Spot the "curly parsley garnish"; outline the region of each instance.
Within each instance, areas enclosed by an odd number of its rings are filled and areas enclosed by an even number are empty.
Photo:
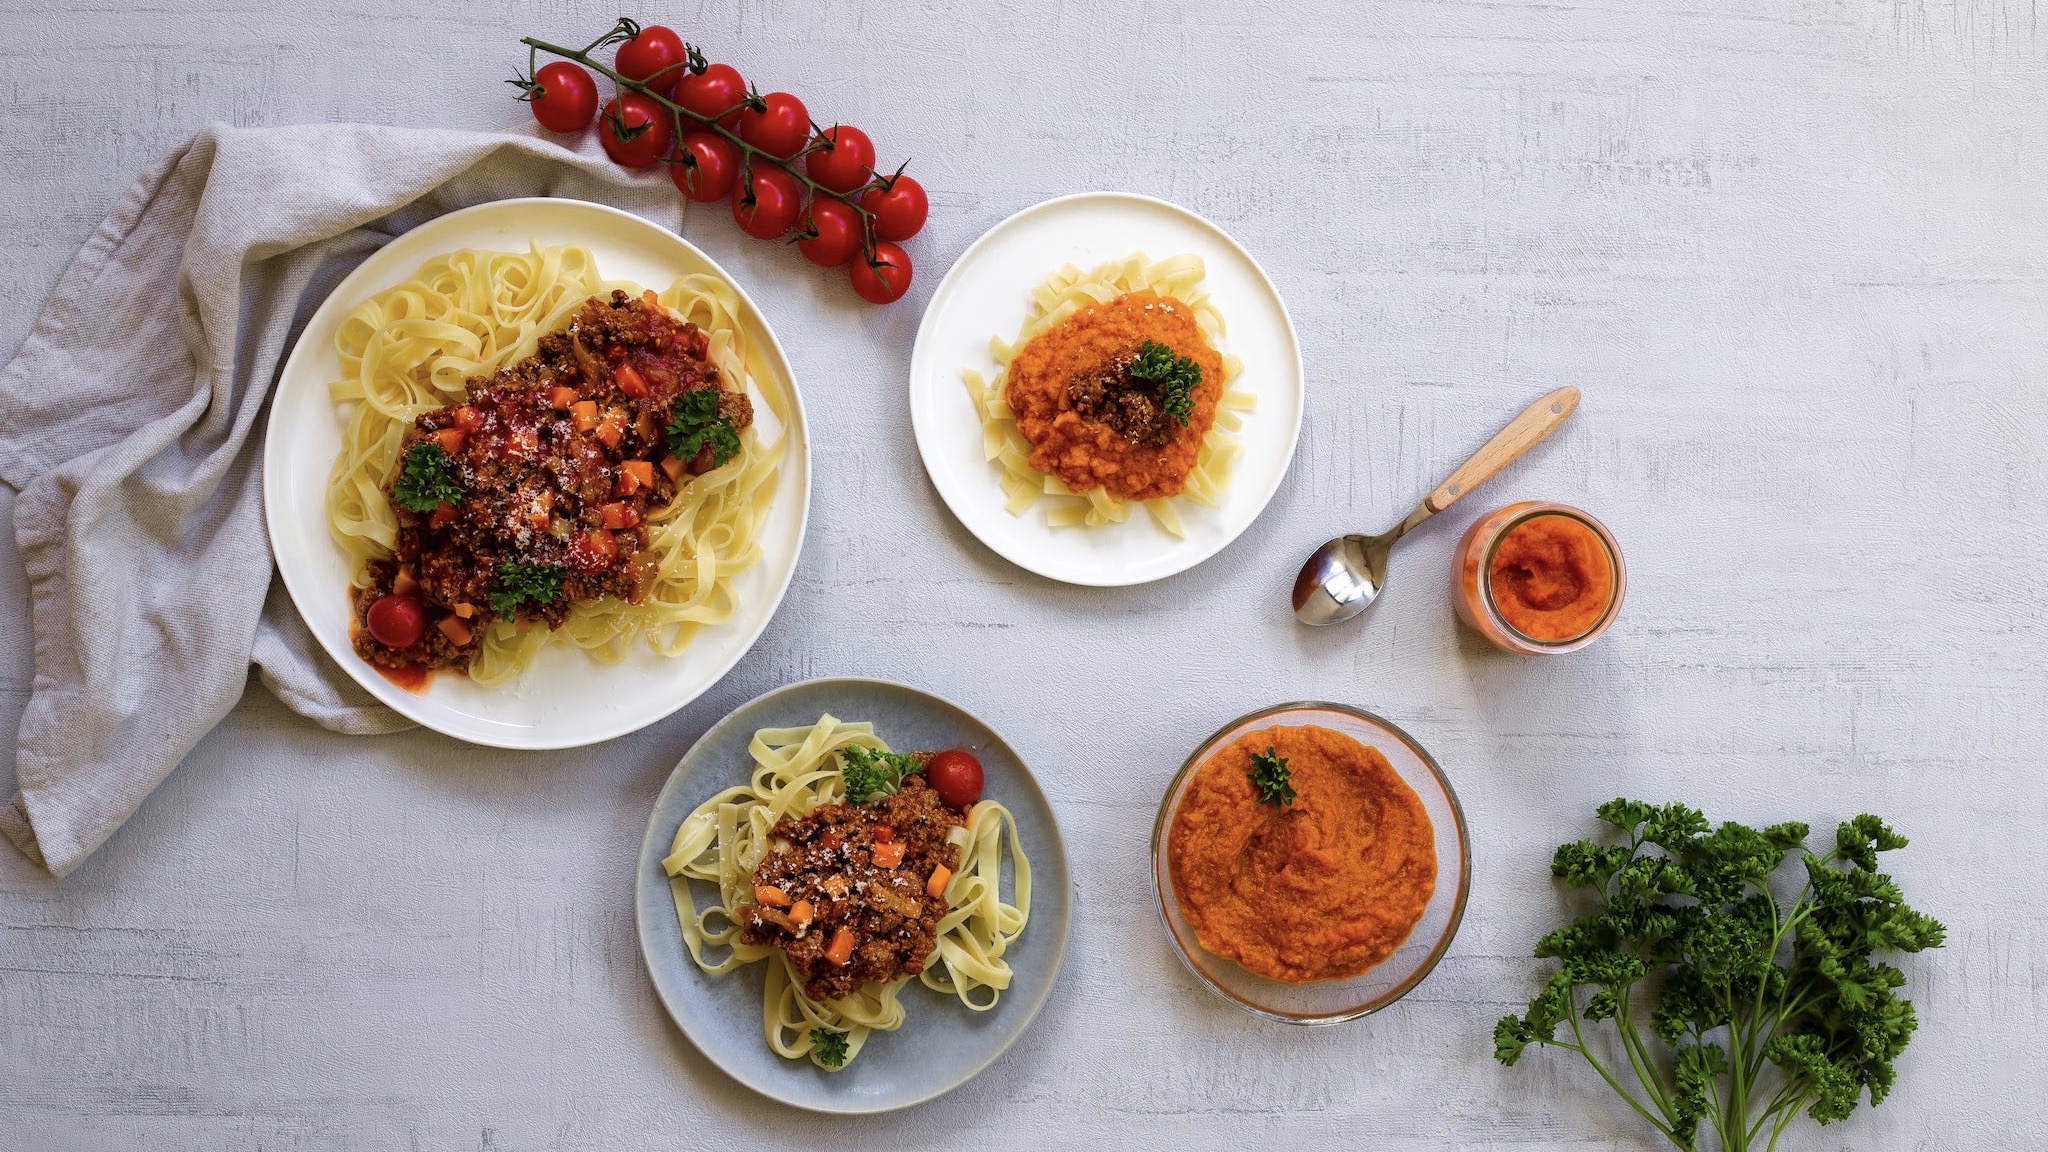
[[[667,440],[670,451],[678,460],[692,460],[707,443],[711,446],[713,467],[722,467],[741,451],[741,443],[732,418],[719,412],[719,389],[703,388],[682,393],[674,402],[672,419],[667,430]]]
[[[494,614],[503,620],[514,620],[520,606],[529,602],[542,605],[552,604],[561,592],[562,585],[568,570],[561,565],[517,563],[508,563],[498,565],[496,587],[487,595],[487,603]]]
[[[1248,776],[1253,786],[1259,793],[1260,802],[1280,807],[1291,806],[1297,795],[1291,784],[1288,758],[1277,755],[1275,748],[1269,746],[1265,752],[1253,754]]]
[[[1170,418],[1183,425],[1191,418],[1193,411],[1193,390],[1200,385],[1202,378],[1200,366],[1191,358],[1177,355],[1167,345],[1147,339],[1141,344],[1137,358],[1128,369],[1129,375],[1136,380],[1156,383],[1160,386],[1162,407]]]
[[[865,804],[873,798],[897,792],[904,778],[921,770],[923,765],[914,758],[905,754],[878,751],[858,745],[850,745],[840,751],[841,771],[845,780],[847,801],[854,804]]]
[[[401,506],[415,513],[430,513],[443,503],[455,504],[462,500],[464,493],[454,476],[452,460],[438,443],[432,440],[420,440],[408,451],[401,474],[393,487],[393,498]]]
[[[821,1026],[812,1028],[808,1034],[813,1046],[813,1058],[822,1066],[829,1068],[839,1068],[844,1065],[848,1056],[848,1038],[846,1033],[829,1029]]]

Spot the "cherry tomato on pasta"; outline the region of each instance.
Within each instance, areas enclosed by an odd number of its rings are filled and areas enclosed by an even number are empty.
[[[733,216],[745,233],[758,239],[776,239],[795,227],[803,206],[803,190],[797,179],[781,169],[764,166],[754,169],[742,179],[740,188],[733,201]]]
[[[805,161],[809,177],[828,190],[843,194],[852,192],[868,182],[875,159],[875,150],[868,136],[860,129],[843,125],[837,125],[816,135],[819,146],[807,154]]]
[[[721,127],[732,130],[738,122],[741,109],[747,94],[746,84],[740,73],[727,64],[711,64],[701,73],[686,74],[679,79],[675,87],[674,98],[678,104],[701,117],[714,118]]]
[[[422,603],[416,596],[384,595],[372,603],[366,613],[366,624],[373,638],[391,649],[405,649],[419,641],[425,626],[425,611]]]
[[[651,88],[664,95],[670,94],[684,70],[682,66],[686,58],[686,49],[680,36],[668,27],[658,25],[642,26],[639,34],[621,43],[615,57],[617,71],[629,80],[649,82]]]
[[[912,265],[902,247],[887,241],[876,242],[873,259],[857,257],[851,266],[851,279],[858,294],[871,303],[879,305],[894,302],[906,292],[912,278]]]
[[[816,234],[796,241],[802,256],[820,267],[837,267],[845,264],[861,250],[863,237],[861,220],[856,210],[839,199],[823,196],[812,199],[807,215],[808,225],[806,230]]]
[[[691,131],[684,134],[678,148],[678,157],[670,165],[671,176],[679,189],[692,201],[714,202],[728,195],[737,181],[740,169],[740,154],[738,148],[725,138],[708,131]]]
[[[532,92],[529,102],[532,114],[543,127],[556,132],[573,132],[588,127],[597,111],[597,89],[589,72],[574,63],[559,61],[540,67],[534,78],[539,91]]]
[[[760,98],[761,108],[750,107],[741,112],[737,132],[748,143],[779,158],[788,159],[801,151],[810,139],[810,121],[806,107],[800,99],[786,92],[772,92]]]
[[[966,751],[957,749],[941,752],[930,761],[925,770],[928,781],[943,803],[956,810],[965,811],[979,799],[984,785],[984,771],[978,759]]]
[[[600,139],[607,154],[620,165],[631,168],[646,168],[668,153],[672,133],[668,110],[641,93],[628,91],[606,104],[600,118]]]
[[[909,239],[921,229],[928,215],[928,199],[920,183],[908,176],[899,174],[886,179],[884,186],[873,189],[863,195],[860,205],[875,216],[875,229],[878,239],[898,241]]]

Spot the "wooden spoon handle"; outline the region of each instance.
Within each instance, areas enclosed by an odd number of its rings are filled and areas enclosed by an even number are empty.
[[[1518,415],[1425,498],[1425,505],[1433,512],[1440,512],[1553,433],[1577,407],[1581,394],[1577,387],[1565,386],[1545,395]]]

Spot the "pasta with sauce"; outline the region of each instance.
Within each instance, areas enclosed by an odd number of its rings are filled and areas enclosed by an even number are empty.
[[[812,999],[783,948],[748,943],[741,939],[739,910],[753,892],[755,870],[770,849],[773,829],[784,816],[802,817],[822,805],[846,801],[846,788],[838,757],[851,746],[889,752],[868,722],[844,722],[828,714],[809,727],[757,730],[748,746],[753,765],[749,782],[711,795],[681,822],[663,861],[686,947],[701,970],[718,975],[764,960],[763,1023],[768,1046],[786,1059],[808,1058],[832,1071],[816,1057],[814,1030],[845,1035],[844,1064],[852,1062],[873,1032],[897,1030],[907,1017],[899,995],[911,976],[862,985],[845,997]],[[959,867],[944,887],[946,912],[937,922],[936,944],[918,980],[977,1012],[992,1009],[1012,979],[1004,954],[1025,928],[1030,911],[1031,871],[1010,812],[997,802],[985,799],[975,802],[949,836],[959,851]],[[700,910],[691,888],[692,881],[714,885],[718,898]],[[1001,873],[1006,854],[1012,868],[1012,900],[1003,899]]]
[[[466,400],[469,382],[532,355],[544,335],[561,328],[584,302],[621,288],[637,298],[640,287],[602,279],[590,250],[577,245],[545,246],[535,242],[525,252],[459,251],[435,257],[405,281],[368,299],[345,319],[335,337],[342,375],[329,388],[331,401],[348,409],[342,447],[328,479],[327,512],[332,537],[352,557],[358,587],[367,586],[367,565],[393,555],[399,523],[387,491],[402,467],[401,446],[420,413]],[[559,628],[522,626],[505,619],[493,620],[467,673],[482,685],[499,685],[518,677],[542,647],[560,639],[605,662],[618,660],[637,639],[664,656],[680,655],[700,628],[725,622],[738,608],[730,580],[762,556],[757,536],[774,494],[790,403],[767,375],[751,375],[736,295],[720,279],[702,274],[685,277],[656,295],[660,306],[709,335],[708,360],[776,418],[774,431],[753,423],[741,435],[741,451],[726,464],[695,478],[647,520],[648,550],[657,561],[638,603],[612,597],[575,604]]]

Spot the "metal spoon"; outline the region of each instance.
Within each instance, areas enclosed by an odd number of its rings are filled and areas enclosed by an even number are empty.
[[[1549,393],[1523,411],[1440,484],[1398,526],[1377,536],[1347,535],[1331,539],[1314,552],[1297,575],[1292,594],[1293,611],[1303,623],[1316,626],[1331,625],[1354,617],[1370,605],[1384,587],[1391,547],[1409,531],[1444,509],[1549,436],[1576,408],[1580,399],[1579,388],[1567,386]]]

